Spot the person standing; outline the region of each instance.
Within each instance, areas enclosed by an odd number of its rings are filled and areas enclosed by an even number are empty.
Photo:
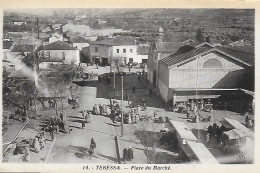
[[[193,108],[194,115],[197,115],[197,105],[195,104]]]
[[[194,105],[195,105],[193,100],[191,100],[190,109],[190,111],[193,111],[194,109]]]
[[[86,124],[85,117],[82,121],[82,129],[86,128],[85,127],[85,122]]]
[[[54,129],[53,125],[50,125],[50,133],[51,139],[53,142],[54,138]]]
[[[39,153],[40,149],[40,145],[37,137],[35,137],[34,142],[34,148],[36,153]]]
[[[28,146],[25,147],[25,151],[24,155],[25,153],[24,157],[25,161],[29,162],[30,160],[30,151]]]
[[[146,110],[146,100],[145,99],[141,100],[143,101],[143,110]]]
[[[93,138],[91,138],[90,148],[89,149],[89,153],[90,159],[91,159],[94,152],[95,147],[96,149],[96,144]]]
[[[246,126],[248,126],[249,116],[247,115],[245,119]]]
[[[137,107],[137,113],[140,118],[140,113],[141,109],[139,105]]]
[[[64,115],[62,111],[60,111],[60,117],[61,121],[64,121]]]
[[[43,150],[41,149],[45,148],[45,144],[44,137],[41,135],[39,139],[40,149]]]
[[[131,63],[128,63],[128,67],[130,73],[131,70]]]
[[[141,74],[139,74],[138,76],[138,80],[140,83],[141,79]]]
[[[145,70],[143,68],[142,73],[142,79],[144,79],[145,75]]]
[[[207,131],[206,136],[206,144],[205,142],[206,146],[207,146],[210,140],[210,135]]]
[[[128,151],[126,146],[123,150],[123,161],[127,161],[128,159]]]
[[[131,146],[129,146],[128,151],[128,157],[129,161],[132,161],[133,157],[133,148],[132,150]]]

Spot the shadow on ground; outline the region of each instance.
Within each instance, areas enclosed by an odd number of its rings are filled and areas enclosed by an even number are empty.
[[[89,148],[84,147],[76,146],[69,145],[70,148],[74,150],[76,150],[75,155],[77,157],[81,159],[84,159],[87,155],[88,157],[88,151],[87,153],[88,149]]]
[[[199,141],[199,142],[204,143],[206,143],[206,134],[207,134],[206,130],[198,129],[191,129],[192,133],[196,136]]]

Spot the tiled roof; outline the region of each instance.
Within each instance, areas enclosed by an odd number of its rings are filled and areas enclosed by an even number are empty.
[[[184,45],[183,43],[179,42],[157,42],[155,43],[157,51],[160,53],[173,53],[177,51],[180,47]]]
[[[77,50],[77,49],[73,47],[68,43],[61,41],[57,41],[52,43],[51,43],[43,47],[44,50]]]
[[[144,47],[138,46],[137,49],[137,54],[142,55],[148,55],[149,49],[149,47]]]
[[[12,52],[33,52],[33,51],[35,47],[34,45],[14,45],[12,49]]]
[[[202,46],[201,46],[197,48],[187,52],[180,54],[172,54],[169,56],[162,59],[161,62],[165,63],[167,66],[171,66],[181,62],[189,59],[193,57],[209,50],[213,48],[212,47],[208,45],[204,45]]]
[[[13,42],[11,41],[3,41],[3,49],[8,49],[12,46]]]
[[[115,38],[109,38],[102,40],[93,42],[92,44],[107,45],[116,46],[131,45],[135,45],[136,41],[135,43],[135,38],[128,36],[119,36]]]
[[[221,51],[227,54],[233,56],[231,57],[237,58],[237,59],[250,65],[254,65],[255,61],[255,57],[254,48],[253,46],[220,46],[222,47],[218,46],[220,47],[216,47],[216,49]]]

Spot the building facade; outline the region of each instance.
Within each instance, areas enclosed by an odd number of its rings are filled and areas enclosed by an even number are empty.
[[[150,46],[150,50],[148,54],[148,60],[147,64],[148,70],[148,79],[152,86],[157,87],[158,85],[158,61],[166,57],[175,52],[182,46],[183,46],[183,43],[175,42],[155,42]]]
[[[126,36],[117,36],[119,37],[111,38],[107,38],[103,40],[94,42],[93,41],[90,45],[90,55],[92,59],[100,59],[100,61],[102,65],[107,65],[112,63],[110,62],[117,60],[124,64],[126,64],[130,62],[138,62],[137,57],[137,47],[135,38]]]
[[[244,53],[245,57],[241,57],[242,53],[238,52],[237,56],[228,52],[223,49],[204,43],[195,47],[193,50],[180,54],[173,54],[160,60],[158,66],[158,87],[160,91],[161,96],[165,101],[169,101],[169,99],[173,98],[178,100],[178,97],[185,100],[184,97],[187,99],[196,98],[200,95],[199,97],[203,97],[203,95],[209,97],[216,95],[218,91],[222,91],[237,88],[241,88],[244,80],[245,80],[248,69],[253,65],[254,54]],[[245,58],[251,59],[253,61],[245,61]],[[232,52],[236,52],[238,50],[232,50]]]
[[[56,41],[56,42],[51,43],[43,47],[43,50],[40,51],[39,63],[39,67],[46,68],[49,66],[46,64],[54,64],[61,63],[61,62],[65,64],[76,64],[76,65],[80,63],[80,59],[79,50],[75,48],[69,44],[65,42],[60,41]]]

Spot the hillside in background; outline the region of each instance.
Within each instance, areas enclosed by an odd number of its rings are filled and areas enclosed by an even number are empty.
[[[221,43],[225,44],[243,39],[254,45],[254,25],[255,11],[248,9],[165,9],[160,9],[48,9],[40,10],[42,9],[26,10],[6,10],[4,19],[11,14],[16,14],[19,16],[28,16],[26,15],[37,16],[47,23],[49,22],[64,23],[75,18],[78,15],[87,15],[86,19],[90,25],[97,19],[103,19],[107,21],[106,27],[112,27],[121,28],[132,31],[146,40],[151,40],[155,37],[160,26],[164,29],[164,41],[182,41],[189,38],[194,39],[198,28],[202,28],[203,34],[210,37],[213,43]],[[44,17],[51,16],[53,20],[49,21]]]

